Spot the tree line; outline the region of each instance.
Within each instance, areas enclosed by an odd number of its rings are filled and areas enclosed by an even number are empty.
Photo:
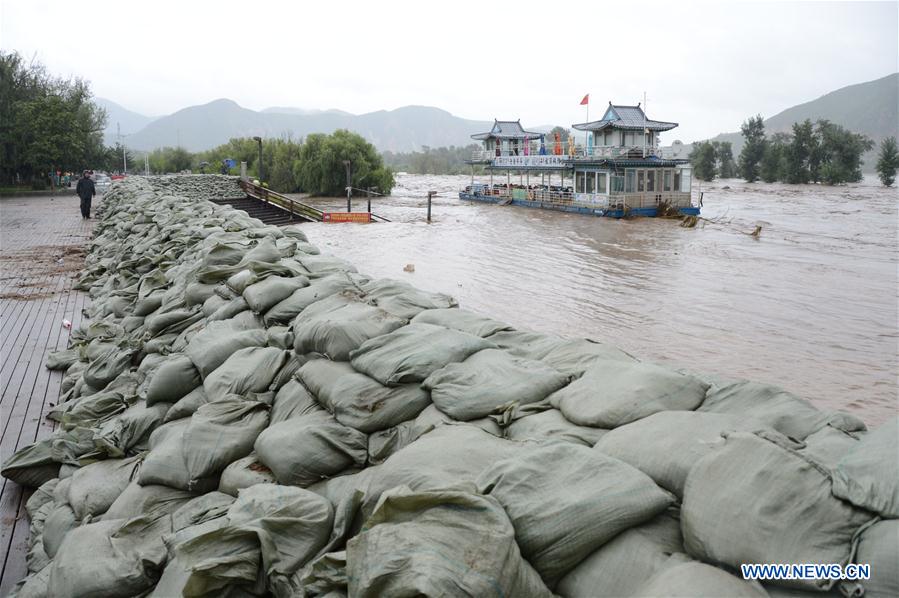
[[[338,130],[331,134],[312,134],[296,142],[291,137],[262,139],[262,167],[260,171],[258,142],[252,138],[232,138],[228,142],[210,150],[193,153],[179,147],[165,147],[154,150],[147,155],[151,173],[158,174],[190,170],[194,172],[238,174],[240,162],[246,162],[249,175],[263,182],[271,189],[286,193],[301,192],[325,196],[343,195],[347,181],[344,161],[350,161],[352,185],[360,189],[371,188],[382,194],[390,194],[395,183],[392,171],[386,166],[382,157],[372,145],[359,135],[346,130]],[[232,168],[223,165],[226,159],[234,160],[236,166]]]
[[[826,120],[819,120],[814,123],[809,119],[793,124],[791,133],[779,132],[767,137],[761,114],[744,121],[740,129],[745,141],[738,160],[734,162],[729,142],[705,141],[695,143],[689,156],[696,178],[709,181],[716,177],[727,178],[738,176],[749,182],[761,181],[797,184],[819,183],[834,185],[862,181],[862,155],[874,147],[873,140]],[[895,138],[887,138],[882,143],[876,168],[883,184],[889,187],[894,182],[899,163],[899,154]]]

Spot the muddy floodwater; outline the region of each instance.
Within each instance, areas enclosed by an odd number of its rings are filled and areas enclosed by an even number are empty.
[[[777,384],[825,408],[849,410],[875,425],[897,412],[897,211],[899,196],[870,177],[860,184],[840,187],[751,184],[727,180],[704,185],[703,221],[694,229],[681,228],[675,220],[643,219],[624,221],[459,201],[456,191],[469,182],[469,177],[400,175],[392,197],[375,199],[372,210],[393,221],[385,224],[304,224],[309,239],[326,251],[349,260],[367,274],[404,280],[424,289],[453,294],[462,306],[524,328],[570,336],[588,337],[614,344],[644,359],[705,372]],[[433,223],[424,222],[427,190],[444,191],[433,203]],[[346,200],[308,200],[323,209],[346,210]],[[748,235],[758,223],[763,229],[758,239]],[[354,198],[354,209],[364,210],[365,199]],[[403,270],[407,264],[415,265],[413,274]]]

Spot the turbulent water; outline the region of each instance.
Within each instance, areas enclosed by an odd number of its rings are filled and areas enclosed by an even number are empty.
[[[523,328],[611,342],[641,358],[709,373],[775,383],[825,408],[849,410],[874,425],[897,412],[897,211],[899,196],[871,179],[857,185],[834,187],[755,184],[727,181],[704,184],[703,220],[696,229],[681,228],[675,220],[643,219],[624,221],[459,201],[456,191],[470,181],[468,177],[400,175],[393,197],[374,200],[373,211],[394,221],[383,225],[309,224],[304,230],[323,250],[348,259],[366,274],[409,281],[420,288],[453,294],[463,306]],[[433,203],[433,224],[424,222],[427,190],[443,191]],[[345,201],[310,200],[319,207],[345,210]],[[749,235],[758,223],[763,227],[758,239]],[[355,199],[354,210],[364,209],[365,199]],[[414,264],[414,273],[404,272],[405,265]]]

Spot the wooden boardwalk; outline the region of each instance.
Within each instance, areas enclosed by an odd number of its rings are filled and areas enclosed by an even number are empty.
[[[51,434],[54,425],[43,417],[59,398],[62,372],[52,372],[43,367],[47,352],[68,347],[69,332],[62,324],[67,318],[76,329],[82,322],[82,310],[88,302],[87,294],[72,289],[83,263],[85,246],[90,239],[93,221],[81,219],[78,198],[69,192],[52,197],[0,198],[0,461],[4,462],[17,450]],[[25,561],[29,527],[24,505],[30,493],[11,481],[0,477],[0,596],[5,596],[26,573]],[[99,203],[95,197],[94,212]]]

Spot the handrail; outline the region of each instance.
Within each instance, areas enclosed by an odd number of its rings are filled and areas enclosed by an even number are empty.
[[[311,222],[319,222],[323,221],[323,212],[318,209],[287,196],[259,185],[241,179],[239,183],[241,187],[248,196],[276,206],[289,212],[292,216],[296,216]],[[389,220],[372,212],[371,217],[373,221],[384,222],[391,222]]]
[[[570,155],[567,143],[563,143],[562,154],[554,154],[551,148],[547,147],[547,155],[558,155],[564,158],[620,157],[635,153],[642,153],[644,149],[643,145],[623,146],[585,146],[581,144],[576,144],[574,156]],[[474,161],[491,161],[497,157],[526,156],[523,150],[516,152],[502,149],[498,156],[495,151],[475,150],[470,157]],[[658,146],[645,146],[646,156],[655,156],[662,157],[664,151]],[[531,149],[527,155],[532,156],[540,155],[538,150]]]

